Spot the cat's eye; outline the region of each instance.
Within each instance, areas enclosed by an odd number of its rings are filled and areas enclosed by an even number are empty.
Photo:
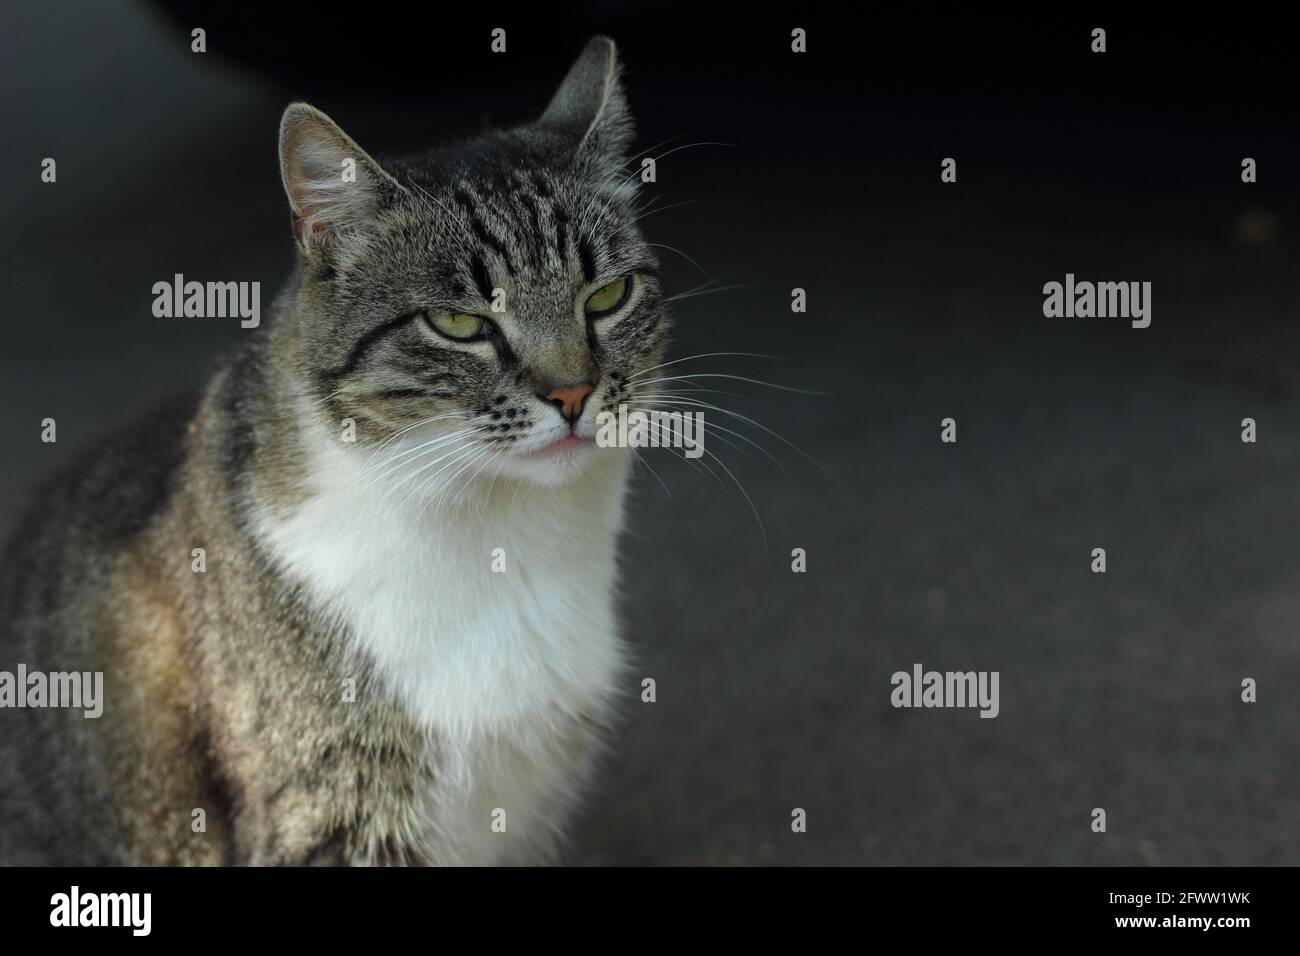
[[[485,326],[485,320],[478,316],[467,314],[457,314],[445,313],[428,315],[428,321],[436,330],[450,338],[462,340],[477,338],[483,331]]]
[[[596,318],[610,314],[622,306],[626,300],[630,292],[632,284],[630,277],[625,277],[607,284],[594,292],[587,298],[584,309],[587,318]]]

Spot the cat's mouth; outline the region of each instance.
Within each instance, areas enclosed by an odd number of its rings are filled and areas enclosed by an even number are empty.
[[[574,433],[570,433],[562,437],[538,448],[526,453],[526,457],[535,458],[543,458],[564,453],[577,448],[593,444],[593,439],[580,436]]]

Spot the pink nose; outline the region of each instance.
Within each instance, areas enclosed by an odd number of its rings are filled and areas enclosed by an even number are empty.
[[[581,415],[586,399],[594,390],[593,386],[587,382],[577,385],[554,387],[543,396],[544,400],[557,406],[564,418],[572,425]]]

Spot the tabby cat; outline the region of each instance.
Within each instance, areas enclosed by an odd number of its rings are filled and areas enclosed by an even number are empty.
[[[592,39],[538,121],[428,153],[379,163],[320,111],[299,102],[287,107],[280,129],[280,161],[298,251],[296,271],[270,316],[193,400],[178,400],[105,442],[47,487],[10,545],[0,579],[0,669],[104,672],[103,716],[93,720],[72,709],[0,709],[0,855],[7,864],[486,864],[554,861],[617,704],[629,691],[615,616],[616,552],[632,451],[596,444],[596,415],[642,396],[664,354],[669,330],[654,254],[637,229],[625,153],[634,134],[613,42]]]

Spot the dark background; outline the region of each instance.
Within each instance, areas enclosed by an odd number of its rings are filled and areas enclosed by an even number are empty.
[[[746,350],[784,360],[706,358],[675,369],[739,374],[825,393],[807,397],[729,381],[719,402],[780,432],[833,472],[831,479],[763,432],[750,431],[790,472],[710,441],[754,500],[767,540],[742,496],[664,453],[651,460],[674,497],[647,475],[636,483],[624,556],[627,630],[643,675],[657,679],[658,703],[633,702],[570,854],[579,863],[1297,864],[1300,799],[1300,501],[1297,249],[1300,206],[1292,56],[1282,24],[1260,15],[1157,21],[1095,10],[1076,17],[908,19],[661,3],[573,5],[539,18],[494,4],[477,20],[440,5],[228,10],[197,4],[65,4],[15,0],[0,15],[5,251],[0,399],[6,430],[0,529],[9,532],[33,486],[107,427],[126,421],[164,394],[201,383],[217,354],[246,336],[236,321],[154,319],[151,285],[178,272],[199,280],[260,280],[265,308],[293,260],[275,153],[279,111],[295,96],[318,104],[375,154],[413,149],[537,113],[588,36],[605,31],[620,43],[642,149],[707,141],[659,163],[659,206],[688,202],[643,221],[651,241],[663,243],[669,288],[684,292],[710,279],[742,288],[679,302],[676,356]],[[891,709],[889,675],[918,661],[935,670],[1000,670],[1001,716],[981,721],[974,711]],[[1082,279],[1153,282],[1153,323],[1042,317],[1042,285],[1070,272]],[[789,53],[791,27],[809,30],[809,53]],[[940,444],[939,420],[957,418],[959,444]],[[1089,53],[1092,27],[1107,28],[1109,53]],[[206,28],[209,53],[189,53],[191,27]],[[508,29],[508,54],[488,52],[494,26]],[[1107,548],[1109,573],[1089,573],[1092,548]],[[1259,161],[1259,183],[1240,183],[1242,157]],[[790,548],[808,550],[808,573],[790,573]],[[43,157],[58,160],[58,184],[38,181]],[[940,183],[939,161],[958,159],[958,183]],[[38,441],[44,417],[58,419],[58,444]],[[1239,702],[1245,676],[1259,680],[1259,703]],[[808,313],[789,312],[792,287],[808,290]],[[1109,833],[1089,831],[1091,808],[1107,809]],[[790,832],[791,808],[808,809],[808,833]],[[1245,416],[1259,421],[1259,443],[1239,441]]]

